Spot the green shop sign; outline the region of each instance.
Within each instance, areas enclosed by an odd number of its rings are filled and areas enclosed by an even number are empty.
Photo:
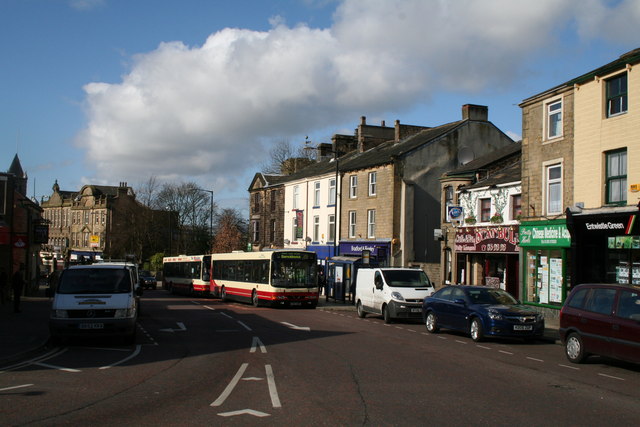
[[[571,241],[571,237],[565,222],[557,223],[540,222],[536,224],[521,224],[519,230],[520,236],[519,246],[523,247],[530,246],[543,246],[566,247],[570,247]]]

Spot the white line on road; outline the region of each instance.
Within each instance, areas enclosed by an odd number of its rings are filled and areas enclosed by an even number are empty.
[[[215,308],[208,306],[204,305],[206,306],[202,306],[205,308],[209,310],[215,311]]]
[[[438,336],[438,338],[443,340],[447,340],[447,337],[442,336]]]
[[[487,350],[491,350],[491,348],[486,346],[481,345],[477,345],[478,348],[482,348]]]
[[[37,362],[44,361],[62,354],[67,351],[67,348],[55,348],[41,356],[36,357],[32,359],[9,366],[0,371],[1,373],[14,370],[30,365],[34,364]]]
[[[114,366],[120,365],[121,364],[135,357],[139,354],[141,349],[141,345],[137,344],[135,350],[132,354],[125,358],[121,360],[110,365],[100,367],[99,369],[102,370],[108,369]]]
[[[539,362],[544,363],[544,360],[530,357],[525,357],[529,360],[535,361]]]
[[[0,392],[5,391],[11,390],[28,387],[35,385],[33,384],[24,384],[22,385],[21,385],[9,387],[4,388],[0,389]]]
[[[295,330],[299,330],[310,331],[310,327],[303,327],[294,325],[290,323],[284,322],[279,322],[282,324],[290,328]]]
[[[248,415],[252,415],[258,417],[265,417],[271,415],[263,412],[250,409],[243,409],[245,410],[240,410],[221,413],[217,414],[220,416],[226,417],[240,415],[246,414]]]
[[[233,317],[223,312],[220,312],[220,314],[230,319],[233,319]]]
[[[239,324],[243,326],[246,330],[251,331],[252,331],[252,329],[244,323],[242,321],[238,321]]]
[[[216,400],[209,405],[211,406],[221,406],[231,393],[244,373],[249,363],[243,363],[240,367],[236,374],[231,381]]]
[[[272,405],[275,409],[281,407],[281,403],[277,391],[273,371],[271,365],[265,365],[265,368],[267,376],[269,392],[271,397]]]
[[[503,350],[499,350],[499,352],[505,354],[509,355],[513,355],[514,353]]]
[[[262,353],[267,353],[266,347],[264,345],[260,340],[258,337],[253,337],[250,353],[254,353],[256,352],[256,348],[259,347]]]
[[[580,368],[572,366],[561,364],[558,365],[561,367],[562,367],[574,370],[580,370]]]
[[[614,379],[622,381],[625,381],[625,379],[623,378],[613,376],[601,373],[598,373],[599,376],[602,376],[607,378]]]
[[[62,367],[60,366],[38,362],[33,364],[39,366],[58,370],[68,372],[77,373],[82,371],[80,370],[69,368]]]

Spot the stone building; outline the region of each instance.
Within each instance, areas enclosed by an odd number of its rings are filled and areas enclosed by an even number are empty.
[[[259,250],[267,248],[282,248],[284,237],[284,189],[282,183],[287,177],[283,175],[270,175],[259,172],[255,174],[248,190],[250,195],[250,207],[249,238],[253,249]]]

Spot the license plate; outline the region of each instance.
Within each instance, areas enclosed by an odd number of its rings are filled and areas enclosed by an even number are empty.
[[[531,325],[514,325],[513,329],[516,331],[531,331],[533,328],[533,326]]]
[[[79,326],[80,329],[102,329],[104,328],[104,324],[102,323],[81,323]]]
[[[290,305],[294,306],[298,306],[302,304],[301,302],[291,302]]]
[[[421,308],[411,308],[411,313],[417,313],[421,312]]]

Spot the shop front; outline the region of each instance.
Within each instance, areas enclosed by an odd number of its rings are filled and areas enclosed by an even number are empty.
[[[571,287],[570,272],[571,258],[571,244],[572,240],[565,219],[556,220],[523,222],[520,226],[520,241],[519,245],[522,250],[523,270],[523,283],[521,297],[523,303],[555,310],[560,309]]]
[[[518,225],[508,225],[506,226],[466,227],[456,229],[454,249],[455,255],[455,265],[456,277],[452,280],[456,283],[475,285],[484,285],[504,289],[517,297],[518,291],[518,233]]]
[[[575,261],[572,273],[575,283],[612,283],[640,285],[640,210],[636,207],[626,208],[604,208],[588,212],[584,211],[577,214],[568,213],[568,224],[573,237],[572,241]]]
[[[371,260],[380,266],[384,267],[389,266],[389,258],[391,247],[391,241],[387,240],[373,241],[368,240],[364,241],[340,241],[339,254],[342,256],[362,256],[367,250]]]

